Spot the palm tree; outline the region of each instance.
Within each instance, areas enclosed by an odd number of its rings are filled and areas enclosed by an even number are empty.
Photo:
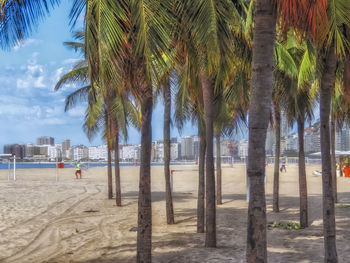
[[[168,75],[165,79],[163,86],[164,111],[164,168],[166,191],[166,206],[167,224],[175,224],[174,217],[174,213],[172,197],[172,191],[170,183],[170,163],[171,155],[170,157],[171,151],[170,133],[171,117],[171,95],[170,78]]]
[[[197,214],[197,233],[205,233],[205,158],[206,146],[205,125],[203,115],[203,98],[202,91],[198,84],[198,78],[196,72],[196,57],[191,57],[191,52],[184,56],[186,49],[191,49],[194,47],[187,41],[187,46],[179,50],[179,56],[183,58],[183,66],[177,67],[177,75],[179,86],[176,96],[175,105],[175,121],[178,129],[181,131],[186,120],[192,120],[192,124],[197,124],[198,130],[198,135],[200,139],[199,151],[198,180]]]
[[[308,35],[318,43],[324,43],[326,37],[328,32],[328,37],[326,42],[329,47],[325,57],[327,62],[321,83],[321,102],[320,107],[322,127],[321,137],[322,147],[322,154],[324,194],[324,224],[326,260],[330,261],[337,260],[335,245],[334,205],[332,192],[330,179],[330,150],[327,144],[329,145],[329,125],[327,121],[330,103],[327,100],[333,78],[332,73],[335,68],[336,59],[335,50],[340,51],[344,51],[344,42],[343,33],[339,31],[341,25],[347,24],[349,20],[347,18],[348,14],[347,7],[348,3],[342,0],[328,1],[327,9],[324,1],[308,1],[302,5],[300,1],[291,0],[285,1],[277,1],[277,7],[276,9],[270,1],[261,0],[256,2],[256,12],[254,34],[258,35],[262,33],[266,34],[272,32],[263,27],[268,24],[257,23],[259,19],[264,19],[267,21],[274,21],[275,15],[272,10],[277,10],[281,23],[281,27],[286,32],[288,28],[292,25],[298,30]],[[256,192],[259,198],[254,198],[249,207],[247,261],[252,262],[258,260],[266,261],[266,232],[265,228],[266,220],[266,208],[265,199],[261,198],[264,193],[263,186],[259,188],[257,184],[264,185],[258,180],[254,180],[254,188],[260,189]],[[264,154],[264,146],[260,141],[253,138],[265,138],[266,134],[265,123],[264,125],[249,127],[254,134],[249,134],[249,145],[248,176],[255,177],[263,176],[264,169],[262,159],[257,166],[256,161],[259,154],[255,149],[260,149],[261,160]],[[256,81],[255,77],[256,73],[255,63],[268,60],[261,60],[260,56],[267,53],[266,45],[273,47],[274,38],[270,36],[265,38],[261,43],[258,36],[254,35],[254,44],[258,43],[254,52],[253,59],[253,65],[252,88],[257,84],[263,85],[264,77],[272,75],[272,67],[264,71],[259,71],[261,80]],[[254,95],[255,92],[252,89],[252,98],[250,116],[251,124],[255,123],[255,118],[259,117],[263,119],[262,109],[254,104],[259,103],[258,96]],[[263,93],[259,97],[261,105],[265,104],[265,100],[261,100],[262,96],[266,95],[268,101],[272,97],[269,95],[271,82],[257,89]],[[258,199],[263,201],[254,204],[254,208],[250,206]],[[258,136],[257,130],[262,129],[262,136]],[[275,23],[267,25],[271,28],[275,28]],[[254,210],[262,211],[254,215]],[[254,111],[256,107],[261,111]],[[325,21],[331,21],[326,24]]]
[[[304,124],[307,119],[312,120],[312,115],[313,103],[316,92],[310,91],[310,87],[315,75],[315,58],[310,43],[302,42],[300,43],[295,39],[294,32],[289,32],[287,39],[282,44],[285,48],[285,52],[287,52],[290,62],[288,63],[283,63],[282,69],[289,68],[291,69],[287,71],[281,72],[281,69],[275,72],[275,83],[274,94],[278,92],[279,101],[274,99],[274,104],[281,103],[285,109],[290,125],[293,125],[294,121],[296,121],[298,126],[299,150],[299,181],[300,203],[300,223],[303,228],[308,226],[307,192],[307,188],[305,164],[304,141]],[[275,169],[279,169],[275,165]],[[289,74],[284,73],[289,71]]]
[[[65,111],[74,106],[78,101],[88,101],[88,108],[84,128],[90,140],[96,135],[98,130],[104,130],[103,135],[107,142],[107,148],[108,164],[107,168],[108,182],[108,196],[110,200],[113,196],[112,177],[111,153],[114,143],[115,158],[114,162],[115,166],[116,205],[121,207],[120,171],[119,173],[119,130],[127,141],[127,128],[129,121],[136,127],[138,127],[138,122],[137,118],[138,114],[136,109],[130,101],[126,93],[120,94],[111,90],[107,96],[103,96],[103,93],[97,89],[93,89],[90,84],[89,74],[89,62],[85,59],[76,63],[73,70],[62,76],[56,85],[55,90],[62,88],[65,84],[74,83],[86,85],[67,96]],[[65,45],[79,52],[87,58],[87,52],[85,40],[85,33],[81,31],[76,31],[73,37],[81,42],[65,42]]]
[[[158,77],[163,75],[151,70],[166,64],[162,54],[169,55],[169,46],[170,40],[169,35],[173,24],[172,17],[172,5],[171,1],[162,1],[156,0],[152,1],[134,0],[130,0],[128,7],[129,11],[131,28],[130,35],[130,77],[128,83],[131,91],[135,97],[140,102],[142,119],[141,126],[141,161],[139,187],[138,214],[137,251],[137,262],[151,262],[152,214],[151,204],[150,165],[151,160],[152,134],[151,124],[153,101],[153,94],[152,79],[155,80],[154,76]]]
[[[206,146],[206,231],[205,247],[216,247],[216,218],[215,195],[215,180],[213,150],[213,113],[214,89],[223,79],[227,79],[228,71],[232,68],[234,57],[234,52],[232,52],[234,46],[233,39],[235,36],[233,31],[236,29],[235,25],[240,22],[234,12],[235,7],[231,2],[219,1],[206,1],[198,0],[189,2],[178,0],[176,10],[178,10],[178,16],[180,31],[185,33],[180,35],[180,39],[181,45],[186,46],[185,50],[188,55],[191,51],[197,59],[195,72],[197,73],[203,96],[205,126]],[[221,66],[221,64],[227,65],[227,68]],[[192,45],[195,48],[191,49]]]
[[[193,124],[196,124],[198,129],[198,136],[200,141],[198,163],[198,185],[197,208],[197,233],[205,233],[205,159],[206,145],[205,126],[203,112],[203,98],[202,91],[199,86],[197,77],[190,78],[189,76],[196,76],[195,72],[192,73],[193,67],[184,67],[178,69],[179,87],[176,97],[175,119],[178,129],[182,130],[185,120],[191,120]],[[184,60],[188,61],[190,60],[187,56]],[[191,65],[194,61],[192,59]]]
[[[276,65],[274,75],[274,85],[272,98],[273,104],[273,112],[275,131],[275,153],[274,170],[273,193],[273,212],[279,212],[279,166],[281,151],[280,144],[281,146],[281,107],[290,99],[286,94],[288,89],[288,85],[286,85],[285,80],[286,77],[296,77],[297,73],[297,69],[294,61],[292,57],[287,48],[283,43],[277,42],[275,52],[275,63]]]
[[[275,10],[271,0],[257,0],[255,8],[255,17],[252,67],[251,94],[249,113],[249,137],[248,156],[247,173],[250,190],[248,213],[247,254],[247,262],[267,262],[266,241],[266,207],[264,183],[265,169],[265,142],[270,110],[273,82],[274,52],[275,35],[276,19]]]
[[[216,145],[216,189],[217,205],[222,205],[222,180],[221,157],[221,142],[220,140],[221,136],[230,137],[234,132],[238,130],[244,125],[246,125],[246,114],[248,102],[248,90],[244,88],[236,83],[231,84],[226,87],[222,89],[218,88],[215,94],[214,109],[215,115],[214,126],[214,130]],[[246,93],[245,96],[229,96],[228,93],[240,93],[238,94]],[[244,87],[246,87],[248,83],[245,84]],[[239,72],[244,74],[246,72]],[[236,75],[233,79],[235,79]]]
[[[326,50],[323,49],[324,68],[320,86],[320,100],[321,140],[322,165],[323,205],[324,238],[325,252],[325,261],[330,262],[337,262],[336,239],[335,214],[334,207],[334,202],[333,183],[331,170],[330,143],[330,137],[329,120],[331,99],[335,83],[335,74],[338,57],[345,54],[346,40],[343,31],[343,26],[345,25],[350,26],[350,3],[340,0],[336,1],[331,1],[328,3],[327,10],[328,19],[331,26],[326,39],[328,46]]]
[[[6,0],[2,0],[0,6],[0,46],[4,49],[9,48],[16,44],[23,39],[29,36],[41,20],[49,13],[50,9],[56,7],[60,2],[60,0],[28,0],[20,1]]]
[[[337,77],[335,85],[334,92],[332,99],[331,110],[331,144],[332,172],[333,190],[335,203],[339,202],[338,201],[337,188],[336,166],[336,162],[335,149],[336,151],[335,142],[335,134],[337,129],[341,130],[345,122],[348,122],[349,116],[349,101],[346,101],[346,97],[344,96],[345,90],[343,79],[343,75],[339,77],[339,65],[337,71]]]

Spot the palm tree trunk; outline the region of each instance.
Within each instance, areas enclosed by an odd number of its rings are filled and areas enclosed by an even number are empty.
[[[275,125],[275,136],[276,134],[275,143],[275,154],[274,169],[274,173],[273,194],[273,212],[279,212],[279,184],[280,154],[281,133],[280,127],[281,123],[281,115],[279,105],[276,103],[274,103],[274,107]]]
[[[264,177],[265,175],[265,144],[271,104],[273,84],[274,54],[276,18],[272,0],[257,0],[255,8],[255,23],[253,36],[254,40],[253,47],[252,73],[251,88],[251,99],[249,109],[249,140],[248,155],[247,174],[250,187],[248,214],[247,239],[246,260],[248,263],[259,262],[267,262],[266,223],[266,207]]]
[[[137,263],[151,263],[152,237],[152,219],[151,196],[151,166],[150,168],[151,160],[152,138],[152,129],[151,125],[153,101],[152,96],[152,89],[150,88],[147,90],[149,94],[145,94],[141,100],[142,125],[141,128],[141,153],[140,172],[139,187],[138,210],[138,220],[137,243]]]
[[[174,218],[174,214],[172,196],[170,181],[170,152],[171,150],[170,139],[171,107],[171,99],[170,84],[169,80],[163,87],[164,105],[164,131],[163,129],[164,135],[164,167],[165,181],[166,203],[166,208],[167,224],[175,224]]]
[[[115,158],[114,162],[115,166],[115,178],[116,196],[116,204],[117,206],[121,206],[121,191],[120,176],[119,157],[119,127],[116,127],[115,145],[114,149],[115,153]]]
[[[221,205],[222,203],[222,177],[221,162],[221,158],[220,139],[220,134],[218,134],[214,137],[216,137],[216,163],[217,185],[217,205]]]
[[[322,163],[322,178],[323,200],[323,216],[324,236],[325,258],[325,262],[338,262],[336,246],[336,234],[335,217],[334,198],[332,182],[331,167],[330,144],[330,130],[329,123],[330,105],[334,87],[335,79],[335,71],[337,60],[334,47],[329,49],[329,50],[325,60],[325,67],[321,82],[320,99],[320,132]]]
[[[112,199],[113,197],[112,177],[112,168],[111,147],[110,148],[109,143],[107,143],[108,147],[107,145],[108,160],[107,167],[108,185],[108,199]]]
[[[335,115],[331,114],[331,160],[332,178],[333,187],[334,201],[336,203],[338,203],[337,192],[337,182],[336,169],[336,165],[335,146],[335,123],[334,116]]]
[[[300,118],[298,118],[297,122],[298,126],[298,130],[299,150],[299,183],[300,205],[300,224],[302,228],[304,228],[308,226],[308,211],[307,190],[307,184],[306,173],[305,162],[304,141],[304,119]]]
[[[204,228],[205,219],[204,221],[205,211],[204,199],[205,197],[205,157],[206,147],[205,132],[200,128],[200,124],[198,120],[198,133],[200,138],[199,161],[199,174],[198,179],[199,177],[198,190],[197,211],[197,233],[204,233],[205,227]]]
[[[205,120],[206,142],[206,208],[206,230],[205,247],[216,247],[216,220],[215,187],[214,161],[213,150],[213,90],[209,79],[207,73],[201,72],[199,78],[200,76],[201,85],[203,93],[204,109]]]
[[[107,133],[107,175],[108,195],[108,199],[112,199],[113,197],[112,179],[112,175],[111,156],[111,118],[108,110],[106,108],[105,110],[105,122]]]

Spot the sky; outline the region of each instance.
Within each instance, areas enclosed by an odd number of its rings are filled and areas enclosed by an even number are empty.
[[[0,101],[0,153],[2,153],[4,144],[21,143],[36,143],[36,138],[42,136],[50,136],[55,138],[55,143],[60,143],[66,139],[71,139],[71,145],[83,144],[88,146],[105,144],[99,135],[90,142],[82,130],[83,121],[86,105],[80,104],[68,112],[64,112],[64,102],[67,95],[79,87],[74,85],[67,85],[55,93],[54,87],[59,78],[70,70],[77,61],[83,57],[64,46],[63,41],[72,41],[72,33],[68,16],[72,1],[68,0],[62,0],[61,6],[52,10],[48,17],[42,21],[30,37],[8,51],[0,51],[0,88],[1,92]],[[163,106],[159,99],[153,112],[152,133],[153,140],[163,139]],[[196,134],[197,129],[187,122],[180,135],[178,129],[172,128],[171,137],[187,136]],[[140,143],[140,134],[134,129],[130,127],[128,143],[135,144]],[[82,20],[75,29],[81,29]]]

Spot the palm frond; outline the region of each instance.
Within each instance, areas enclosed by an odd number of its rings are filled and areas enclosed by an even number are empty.
[[[60,2],[60,0],[33,0],[23,1],[7,0],[3,0],[0,4],[0,44],[1,48],[6,49],[11,47],[19,41],[24,38],[29,36],[29,35],[42,19],[49,13],[50,9],[57,6]]]
[[[81,88],[80,88],[68,95],[65,100],[65,111],[67,111],[76,106],[77,102],[87,102],[88,98],[88,95],[90,90],[90,86],[86,86]]]
[[[88,84],[89,81],[88,76],[88,67],[79,67],[77,68],[72,70],[61,77],[55,86],[54,90],[56,91],[64,87],[64,85],[75,83],[84,84]]]

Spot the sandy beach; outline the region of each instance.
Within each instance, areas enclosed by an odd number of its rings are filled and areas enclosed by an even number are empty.
[[[115,207],[115,200],[107,200],[106,168],[92,168],[83,171],[83,180],[76,180],[73,169],[59,169],[59,182],[55,181],[56,169],[37,169],[17,170],[17,181],[7,181],[7,170],[0,170],[0,262],[135,262],[136,254],[136,238],[138,185],[139,167],[121,167],[123,207]],[[175,225],[167,225],[165,215],[164,184],[163,167],[152,167],[153,255],[153,262],[245,262],[245,250],[247,209],[244,164],[233,167],[223,167],[223,205],[217,207],[217,235],[218,247],[214,249],[204,249],[204,234],[196,234],[196,224],[197,166],[174,166],[174,191]],[[268,229],[268,262],[323,262],[322,197],[321,177],[311,174],[315,170],[320,170],[320,166],[307,166],[307,172],[309,203],[309,228],[300,230]],[[272,186],[273,166],[267,167],[266,197],[267,195],[268,222],[287,220],[297,222],[299,218],[298,177],[297,166],[290,165],[280,177],[280,205],[281,213],[272,213]],[[336,207],[337,233],[337,243],[339,262],[349,262],[350,240],[350,207]],[[350,204],[350,178],[338,178],[339,203]]]

